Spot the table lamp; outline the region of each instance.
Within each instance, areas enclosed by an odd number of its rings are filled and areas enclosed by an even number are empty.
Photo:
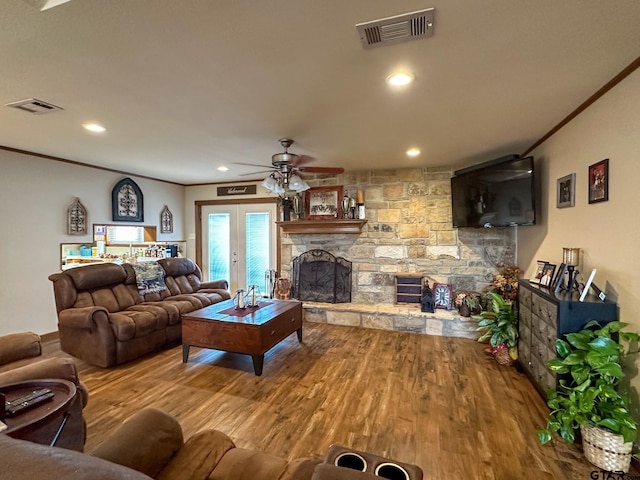
[[[567,290],[570,294],[573,284],[574,278],[579,272],[576,268],[579,264],[580,258],[580,248],[573,248],[563,247],[563,262],[567,265],[568,275],[568,279]]]

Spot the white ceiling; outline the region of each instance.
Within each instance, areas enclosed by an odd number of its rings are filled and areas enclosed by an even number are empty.
[[[640,55],[640,1],[636,0],[428,0],[73,0],[41,13],[32,0],[0,0],[0,145],[185,184],[227,181],[261,177],[239,176],[259,169],[235,166],[234,161],[270,165],[271,154],[282,151],[277,139],[287,136],[296,140],[291,152],[317,157],[313,166],[341,166],[348,170],[421,166],[462,166],[525,150]],[[433,37],[365,51],[354,24],[431,7],[436,7]],[[63,112],[35,115],[9,108],[3,104],[32,97],[63,107]],[[383,80],[398,68],[412,71],[416,81],[407,88],[392,91]],[[102,135],[86,133],[80,126],[87,121],[97,121],[109,129]],[[403,153],[415,145],[423,155],[411,160]],[[221,164],[231,168],[224,174],[215,169]]]

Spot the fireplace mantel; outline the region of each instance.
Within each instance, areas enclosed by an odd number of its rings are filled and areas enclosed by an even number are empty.
[[[304,220],[282,221],[275,222],[281,227],[283,233],[294,234],[358,234],[362,233],[362,228],[367,220],[338,219],[336,220]]]

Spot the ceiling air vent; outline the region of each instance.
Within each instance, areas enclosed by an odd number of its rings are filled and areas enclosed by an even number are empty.
[[[430,37],[433,33],[434,23],[434,8],[427,9],[377,20],[357,24],[356,27],[364,48],[370,48],[398,43],[414,39]]]
[[[31,98],[23,100],[6,104],[6,106],[15,108],[35,114],[41,114],[53,112],[63,110],[63,108],[54,105],[50,103],[39,100],[37,99]]]

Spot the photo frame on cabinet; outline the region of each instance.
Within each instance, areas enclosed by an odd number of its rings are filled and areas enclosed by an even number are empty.
[[[589,167],[588,173],[589,199],[589,204],[608,201],[609,191],[609,159],[605,159],[590,166]]]
[[[597,271],[597,269],[593,269],[586,283],[585,284],[584,288],[580,295],[579,301],[582,302],[585,300],[594,278]]]
[[[563,177],[562,177],[557,180],[557,208],[575,207],[575,173],[572,173]]]
[[[529,283],[539,284],[543,273],[544,267],[547,263],[546,261],[539,260],[538,259],[536,268],[535,268],[532,276],[529,281],[531,282]]]
[[[564,276],[567,271],[567,266],[565,263],[561,263],[557,270],[553,279],[550,286],[551,290],[558,292],[559,288],[563,286],[564,280]]]
[[[557,265],[549,263],[546,263],[543,268],[542,275],[539,282],[540,286],[546,288],[550,288],[551,284]]]

